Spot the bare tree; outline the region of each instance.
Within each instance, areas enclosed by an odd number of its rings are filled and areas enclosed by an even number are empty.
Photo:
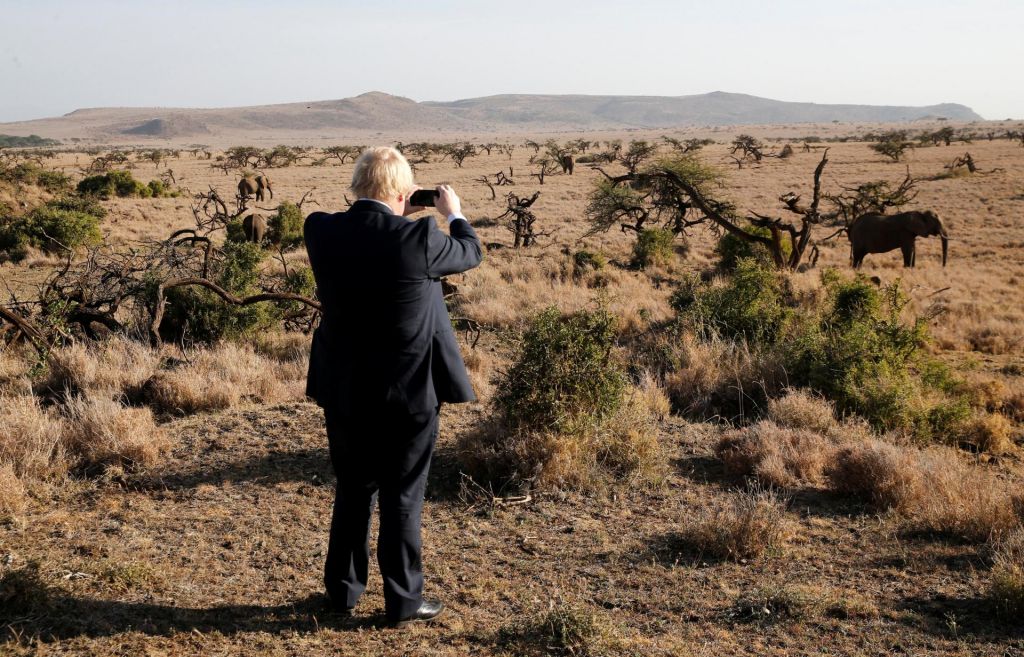
[[[531,162],[539,167],[538,171],[529,174],[530,176],[538,179],[539,184],[543,185],[546,176],[556,173],[561,168],[560,164],[546,157],[542,157],[538,159],[531,158]]]
[[[536,243],[537,238],[546,235],[546,233],[538,233],[535,227],[536,217],[531,208],[541,193],[537,191],[531,196],[522,198],[511,192],[506,196],[508,209],[496,219],[505,221],[505,226],[513,235],[514,239],[513,248],[528,247]]]

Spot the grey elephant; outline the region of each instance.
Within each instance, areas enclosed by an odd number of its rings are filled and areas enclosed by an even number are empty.
[[[936,235],[940,236],[942,245],[942,265],[946,266],[949,238],[946,228],[936,213],[929,211],[912,211],[891,215],[869,213],[856,218],[847,231],[851,244],[853,268],[860,268],[866,253],[883,253],[899,249],[903,252],[904,267],[914,267],[916,258],[915,245],[916,238]]]
[[[573,174],[574,166],[575,162],[573,156],[570,154],[565,154],[559,157],[559,163],[562,168],[563,172],[571,175]]]
[[[263,241],[267,230],[267,220],[265,216],[261,214],[251,214],[244,217],[242,223],[242,227],[247,241],[250,241],[260,245]]]
[[[273,197],[273,192],[270,179],[264,173],[260,173],[250,176],[245,176],[238,182],[238,193],[243,199],[253,195],[257,201],[264,201],[264,190],[269,191],[271,200]]]

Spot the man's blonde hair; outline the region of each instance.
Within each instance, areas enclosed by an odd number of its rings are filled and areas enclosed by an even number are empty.
[[[385,200],[409,193],[414,184],[412,170],[405,157],[393,147],[380,146],[365,149],[356,160],[350,188],[357,197]]]

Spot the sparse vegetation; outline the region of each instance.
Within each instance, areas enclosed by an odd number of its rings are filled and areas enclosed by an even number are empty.
[[[768,147],[725,175],[733,132],[690,127],[661,140],[658,132],[637,129],[596,144],[584,139],[536,142],[539,158],[570,152],[579,164],[572,178],[553,167],[535,204],[537,245],[514,250],[514,217],[494,221],[506,204],[486,187],[463,182],[498,170],[529,200],[533,148],[481,142],[459,170],[442,142],[403,144],[424,185],[452,177],[488,253],[480,269],[445,280],[445,297],[479,403],[445,407],[423,515],[429,589],[460,613],[435,627],[439,654],[683,654],[699,643],[715,653],[815,652],[825,636],[832,651],[1001,652],[1020,612],[1021,441],[1023,318],[1015,297],[1022,276],[1013,168],[1023,150],[1001,138],[1020,127],[953,124],[952,141],[997,135],[970,147],[977,167],[1005,166],[1005,173],[943,180],[892,175],[861,139],[871,126],[821,126],[804,142],[789,127],[751,135]],[[175,201],[77,194],[77,180],[113,171],[151,171],[176,155],[169,149],[94,148],[85,153],[4,150],[0,157],[0,232],[34,213],[83,213],[98,218],[104,243],[67,252],[53,242],[22,240],[21,261],[2,255],[0,321],[0,469],[0,624],[4,649],[105,654],[143,651],[222,652],[247,641],[261,650],[326,654],[344,642],[352,651],[416,653],[422,634],[375,630],[381,599],[374,579],[351,621],[331,615],[308,585],[320,565],[334,482],[324,448],[321,411],[302,397],[315,307],[290,297],[238,307],[202,285],[165,289],[168,313],[185,324],[149,345],[155,283],[203,276],[234,294],[294,294],[316,301],[302,241],[298,191],[344,175],[341,158],[321,148],[276,153],[264,145],[237,155],[261,167],[288,165],[270,206],[264,250],[226,243],[225,228],[245,238],[234,200],[236,172],[217,150],[173,161],[176,180],[200,193]],[[845,238],[822,239],[860,212],[914,209],[916,192],[957,230],[956,257],[944,271],[929,257],[905,271],[882,259],[853,276]],[[684,156],[692,162],[672,169],[684,180],[701,180],[707,208],[758,240],[746,240],[703,214],[692,197],[660,186],[671,177],[662,164]],[[669,265],[633,266],[645,230],[671,233]],[[788,180],[806,177],[830,145],[816,216],[811,189],[778,197]],[[914,173],[941,171],[959,151],[919,146],[912,155]],[[498,404],[514,372],[523,375],[516,413]],[[202,311],[171,307],[184,290],[210,294]],[[541,310],[557,306],[529,351],[524,340]],[[598,212],[620,212],[602,231],[584,209],[599,195]],[[792,265],[806,217],[818,221],[802,258]],[[323,210],[342,209],[341,189],[323,188]],[[628,157],[644,142],[657,149],[637,161],[630,181]],[[198,564],[206,570],[207,588],[186,587]],[[149,193],[180,184],[163,173]],[[923,122],[907,141],[945,126]],[[252,325],[234,319],[232,310],[258,313]],[[787,142],[797,151],[785,162],[773,158]],[[255,586],[266,593],[258,606],[244,598]],[[198,340],[197,319],[214,327]],[[912,573],[892,589],[893,572]],[[253,529],[251,517],[278,518]],[[502,572],[526,583],[510,589]],[[42,334],[24,333],[18,317]]]

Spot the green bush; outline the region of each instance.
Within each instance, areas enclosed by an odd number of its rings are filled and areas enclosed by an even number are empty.
[[[166,189],[163,182],[155,179],[147,185],[134,179],[130,171],[122,170],[117,170],[95,176],[89,176],[79,181],[78,186],[78,193],[96,196],[101,199],[109,199],[113,196],[120,196],[125,199],[129,196],[140,196],[144,199],[157,195],[166,195]],[[159,187],[162,193],[155,193]]]
[[[959,442],[974,411],[970,398],[962,392],[966,387],[943,366],[932,361],[922,349],[928,339],[925,320],[907,321],[901,317],[908,301],[898,281],[880,289],[863,276],[848,279],[828,270],[823,276],[824,298],[798,303],[787,290],[785,275],[754,259],[739,259],[732,275],[722,284],[710,285],[691,277],[684,280],[670,301],[682,322],[704,340],[720,337],[744,340],[755,355],[780,358],[790,385],[809,388],[832,400],[839,412],[860,414],[878,430],[892,430],[926,441]]]
[[[66,195],[50,201],[46,205],[56,209],[86,213],[100,219],[104,218],[107,212],[98,201],[92,198],[86,196],[70,195]]]
[[[232,242],[239,243],[248,241],[244,231],[242,218],[238,217],[233,219],[228,220],[225,224],[226,242]]]
[[[47,190],[54,193],[69,190],[71,185],[71,178],[62,172],[44,169],[39,171],[36,180],[37,184]]]
[[[304,218],[301,209],[295,204],[285,201],[278,206],[277,211],[268,221],[268,236],[271,242],[285,248],[290,248],[301,245],[303,241]]]
[[[652,266],[669,264],[673,254],[673,233],[668,230],[657,228],[641,230],[634,245],[632,254],[631,265],[642,269]]]
[[[577,274],[581,274],[589,270],[601,270],[607,265],[607,259],[602,253],[580,250],[573,253],[573,260],[574,270]]]
[[[497,385],[496,402],[512,430],[526,430],[571,432],[599,421],[613,413],[621,402],[625,384],[622,370],[612,361],[611,352],[616,334],[614,316],[604,310],[577,313],[563,317],[557,308],[551,307],[536,316],[523,338],[518,358],[502,377]]]
[[[753,259],[741,259],[736,265],[734,273],[723,285],[699,287],[692,279],[677,291],[672,300],[673,305],[683,313],[683,317],[701,336],[708,337],[716,334],[728,338],[741,338],[753,344],[771,344],[778,338],[792,312],[785,302],[781,275],[763,264]]]
[[[727,231],[720,237],[716,246],[716,252],[720,259],[719,264],[720,268],[726,271],[733,271],[741,259],[751,258],[767,264],[774,264],[770,251],[765,245],[743,239]],[[759,227],[749,227],[746,232],[763,237],[770,238],[771,234],[769,228]],[[792,250],[791,243],[784,237],[782,243],[782,250],[784,258],[789,258]]]
[[[222,339],[232,339],[267,328],[280,319],[279,307],[266,303],[260,303],[242,306],[228,304],[210,290],[198,287],[180,287],[168,290],[166,296],[167,305],[159,331],[166,340],[212,343]],[[259,268],[265,254],[258,245],[246,242],[227,242],[223,250],[223,258],[217,265],[214,282],[235,296],[246,296],[256,293],[260,273]]]
[[[24,258],[30,246],[49,252],[61,251],[65,247],[72,249],[99,243],[102,238],[99,228],[99,222],[104,213],[95,209],[91,205],[70,199],[58,199],[47,203],[20,217],[10,217],[0,220],[0,252],[11,260],[18,261]]]

